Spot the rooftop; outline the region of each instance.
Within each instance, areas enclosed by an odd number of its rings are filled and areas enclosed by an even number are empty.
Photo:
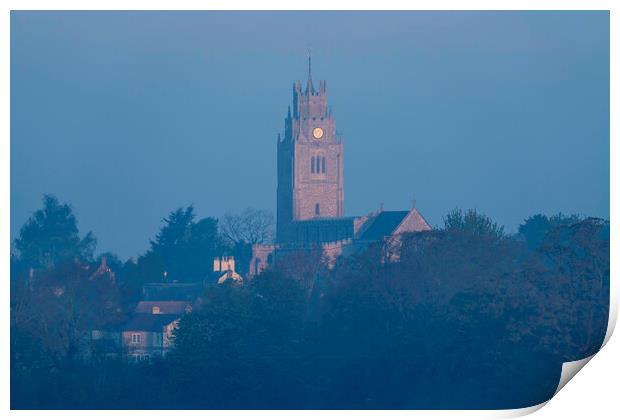
[[[179,282],[171,283],[148,283],[143,286],[143,292],[144,300],[153,301],[193,301],[202,294],[204,287],[201,283],[191,283]]]
[[[373,241],[382,239],[383,237],[391,235],[409,213],[409,211],[383,211],[371,220],[368,228],[364,231],[359,239],[363,241],[366,240]]]
[[[135,313],[154,313],[152,308],[158,308],[159,314],[181,314],[185,313],[189,309],[191,309],[191,302],[183,300],[175,301],[145,301],[147,300],[138,302],[138,303],[135,309]]]
[[[179,319],[181,315],[177,314],[160,314],[140,313],[136,313],[129,321],[121,325],[121,331],[141,331],[162,332],[163,328]]]

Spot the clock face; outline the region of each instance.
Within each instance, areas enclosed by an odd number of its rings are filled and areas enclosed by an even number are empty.
[[[318,127],[317,127],[313,129],[312,133],[315,139],[320,139],[323,137],[324,133],[322,128]]]

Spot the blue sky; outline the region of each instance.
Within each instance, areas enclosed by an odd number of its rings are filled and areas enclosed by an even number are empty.
[[[565,212],[609,218],[609,16],[607,12],[562,12],[13,12],[11,16],[11,237],[37,207],[43,193],[52,193],[73,205],[82,230],[92,230],[99,239],[98,252],[114,251],[124,258],[145,252],[163,217],[176,207],[194,204],[199,217],[218,216],[250,206],[275,211],[276,165],[276,134],[281,131],[294,80],[306,78],[306,49],[313,48],[313,79],[326,79],[331,104],[345,142],[345,214],[365,214],[384,204],[385,209],[408,209],[415,198],[418,208],[434,226],[441,224],[442,216],[455,207],[479,209],[513,231],[529,214]]]

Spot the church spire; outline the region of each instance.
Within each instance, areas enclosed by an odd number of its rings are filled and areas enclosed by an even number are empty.
[[[308,49],[308,77],[306,91],[312,93],[314,92],[313,81],[312,83],[311,66],[311,51],[309,47]]]

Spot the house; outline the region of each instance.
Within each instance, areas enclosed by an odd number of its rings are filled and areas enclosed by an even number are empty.
[[[150,360],[154,357],[163,357],[173,346],[173,333],[183,315],[192,311],[195,306],[201,304],[201,296],[206,286],[222,284],[229,282],[242,283],[243,279],[235,270],[235,262],[234,257],[215,257],[212,271],[203,283],[166,282],[146,284],[143,288],[143,300],[139,301],[129,319],[123,323],[107,326],[106,329],[95,330],[90,332],[91,355],[102,355],[106,357],[115,357],[121,355],[128,360],[137,362]],[[108,273],[104,259],[102,266],[101,273]]]
[[[233,256],[223,256],[214,258],[213,271],[207,278],[207,283],[214,284],[223,284],[229,282],[241,283],[243,280],[242,276],[237,273],[235,269],[235,261]]]
[[[125,358],[131,361],[147,361],[155,357],[163,357],[173,347],[173,334],[175,329],[178,325],[180,318],[180,314],[169,314],[135,313],[131,319],[120,327],[122,353]]]

